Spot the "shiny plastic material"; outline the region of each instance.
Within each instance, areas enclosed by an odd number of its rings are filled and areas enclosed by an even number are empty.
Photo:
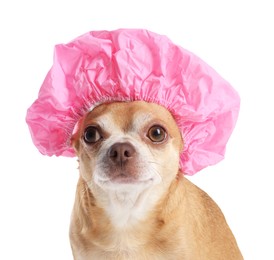
[[[207,166],[215,164],[224,158],[225,147],[235,125],[239,111],[240,101],[237,92],[206,63],[190,52],[174,44],[166,37],[146,30],[130,29],[122,29],[113,31],[93,31],[79,37],[67,44],[60,44],[55,47],[54,63],[47,75],[40,90],[38,98],[27,111],[27,120],[33,141],[36,146],[42,154],[50,155],[76,156],[70,144],[70,139],[74,128],[79,119],[87,112],[98,104],[108,101],[127,101],[140,100],[157,103],[167,108],[173,115],[181,131],[184,142],[184,149],[181,155],[180,168],[186,174],[191,175]]]

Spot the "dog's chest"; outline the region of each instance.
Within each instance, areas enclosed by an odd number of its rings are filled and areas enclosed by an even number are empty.
[[[85,255],[82,257],[76,258],[85,260],[90,259],[98,259],[102,260],[106,259],[107,260],[111,259],[116,260],[146,260],[144,259],[151,260],[162,260],[160,259],[166,260],[187,259],[189,258],[184,258],[184,253],[180,250],[176,249],[173,252],[169,250],[164,250],[164,245],[162,249],[159,245],[159,247],[152,246],[148,244],[142,244],[131,238],[125,238],[114,240],[110,247],[102,248],[96,246],[85,252]],[[179,254],[178,255],[178,251],[181,251]]]
[[[128,231],[113,231],[112,229],[112,233],[105,234],[103,241],[102,238],[100,241],[95,238],[89,246],[87,250],[81,250],[78,252],[79,254],[76,259],[81,259],[85,260],[90,259],[117,259],[121,260],[126,259],[154,259],[149,257],[150,253],[148,254],[147,246],[144,242],[144,237],[142,237],[142,234],[132,233]]]
[[[97,240],[94,236],[88,249],[88,250],[81,251],[85,254],[75,259],[85,259],[83,260],[92,259],[106,259],[121,260],[126,259],[135,260],[142,260],[147,259],[151,260],[155,259],[159,260],[164,259],[164,260],[189,259],[185,257],[185,251],[179,241],[180,241],[179,230],[169,234],[167,239],[166,235],[167,231],[159,232],[152,232],[155,228],[153,223],[148,222],[141,224],[146,227],[146,229],[138,227],[132,230],[119,230],[108,232],[105,234],[103,239]]]

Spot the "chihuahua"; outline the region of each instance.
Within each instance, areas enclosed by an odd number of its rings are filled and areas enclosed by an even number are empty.
[[[77,124],[77,128],[72,137],[71,141],[78,157],[80,175],[77,187],[75,202],[71,219],[70,238],[73,255],[76,260],[100,259],[129,260],[151,260],[156,259],[169,260],[233,260],[243,259],[234,237],[221,211],[214,201],[203,191],[189,181],[179,169],[179,160],[184,144],[180,131],[171,113],[165,107],[155,104],[141,101],[115,102],[101,104],[85,115]]]

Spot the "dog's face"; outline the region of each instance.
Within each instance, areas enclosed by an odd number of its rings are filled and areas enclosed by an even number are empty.
[[[72,138],[72,143],[78,155],[80,168],[81,177],[85,180],[90,187],[98,186],[105,191],[116,190],[129,190],[137,188],[144,189],[162,183],[169,184],[178,172],[179,159],[179,155],[183,145],[181,135],[175,121],[169,111],[163,107],[152,103],[148,103],[140,101],[133,102],[117,102],[100,105],[90,112],[79,122],[77,131]]]
[[[152,255],[160,259],[198,259],[200,254],[205,255],[207,259],[215,259],[222,254],[230,255],[229,259],[243,259],[237,251],[237,246],[220,210],[212,200],[201,190],[181,175],[176,178],[179,170],[179,163],[180,153],[183,147],[182,137],[173,117],[164,107],[150,103],[136,101],[134,102],[118,102],[100,105],[90,112],[79,121],[72,139],[72,143],[78,155],[80,168],[80,176],[77,188],[70,233],[75,259],[133,259],[148,258]],[[212,247],[212,241],[218,236],[217,242]]]

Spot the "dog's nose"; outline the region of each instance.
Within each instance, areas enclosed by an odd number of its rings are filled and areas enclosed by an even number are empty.
[[[124,163],[130,159],[133,158],[136,152],[135,148],[130,143],[126,142],[124,143],[116,143],[111,146],[108,151],[108,156],[114,163],[122,165]]]

